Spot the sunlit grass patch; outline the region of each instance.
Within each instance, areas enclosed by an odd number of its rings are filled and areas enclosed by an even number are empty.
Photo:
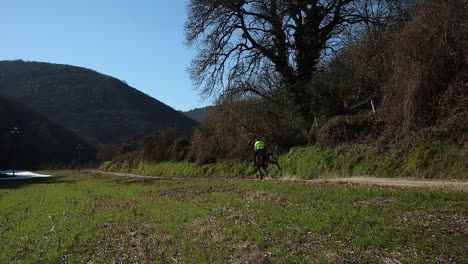
[[[465,193],[430,190],[411,190],[361,186],[326,184],[317,185],[266,181],[239,180],[147,179],[118,177],[71,171],[52,172],[58,176],[45,181],[0,185],[0,253],[0,262],[92,262],[96,263],[117,261],[132,262],[262,263],[385,262],[397,261],[404,262],[467,262],[466,244],[468,213],[468,198]]]

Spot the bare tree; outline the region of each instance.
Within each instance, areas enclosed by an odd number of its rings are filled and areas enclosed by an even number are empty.
[[[185,27],[186,39],[188,46],[198,48],[198,53],[192,62],[190,70],[191,77],[204,96],[223,94],[227,92],[240,92],[251,93],[266,98],[270,89],[257,83],[282,83],[292,97],[302,115],[308,115],[309,104],[305,88],[302,84],[308,81],[318,69],[321,58],[326,51],[334,47],[333,41],[348,25],[364,21],[372,21],[364,14],[358,10],[359,6],[356,0],[189,0],[189,16]],[[265,75],[270,79],[265,82]]]

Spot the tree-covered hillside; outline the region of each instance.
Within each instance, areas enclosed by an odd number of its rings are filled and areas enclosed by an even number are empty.
[[[126,137],[131,137],[144,134],[153,130],[165,127],[175,127],[188,133],[198,124],[177,111],[155,99],[129,86],[125,83],[115,78],[101,74],[88,69],[66,65],[45,63],[19,61],[0,61],[0,95],[14,99],[29,105],[35,110],[94,143],[112,143]]]
[[[208,119],[210,115],[210,114],[214,112],[216,108],[213,106],[208,106],[206,107],[200,108],[196,108],[186,112],[184,112],[185,115],[192,119],[201,123],[202,123]]]
[[[13,165],[13,155],[15,140],[16,142],[16,167],[23,169],[34,169],[59,166],[59,167],[74,165],[78,162],[78,152],[77,148],[80,144],[83,147],[81,153],[81,161],[85,162],[96,159],[96,149],[72,132],[59,126],[42,115],[33,111],[23,104],[19,103],[0,97],[0,169],[11,169]],[[11,133],[13,127],[17,127],[20,132],[15,139]]]

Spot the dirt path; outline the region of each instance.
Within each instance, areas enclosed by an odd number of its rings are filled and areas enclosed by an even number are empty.
[[[150,178],[163,179],[166,177],[148,176],[140,175],[127,173],[105,172],[107,171],[98,170],[92,170],[89,172],[96,173],[110,175],[117,176],[135,178]]]
[[[431,189],[436,190],[459,191],[468,192],[468,181],[442,180],[425,180],[419,179],[397,178],[359,177],[351,177],[347,178],[338,178],[324,179],[306,180],[297,178],[289,179],[268,179],[265,181],[284,182],[299,183],[316,185],[323,184],[349,184],[362,185],[403,188],[408,188]],[[243,181],[250,180],[254,181],[256,179],[238,179],[216,178],[173,178],[150,176],[136,175],[138,174],[121,173],[107,172],[98,170],[90,172],[123,177],[140,178],[170,179],[179,180],[222,180]]]
[[[350,177],[348,178],[336,178],[328,179],[306,180],[279,180],[282,181],[291,181],[295,182],[300,181],[307,183],[314,184],[349,184],[362,185],[377,186],[399,188],[408,188],[431,189],[436,190],[459,191],[468,192],[468,181],[442,180],[427,180],[419,179],[397,178],[388,178],[366,177]]]

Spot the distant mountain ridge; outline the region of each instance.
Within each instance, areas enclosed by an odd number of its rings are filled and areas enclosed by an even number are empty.
[[[184,112],[185,115],[194,120],[200,123],[202,123],[207,120],[211,113],[215,110],[215,106],[208,106],[206,107],[200,108],[196,108],[189,111]]]
[[[69,65],[35,62],[18,61],[0,61],[0,95],[17,100],[29,106],[57,123],[94,143],[114,143],[124,138],[138,136],[163,127],[175,127],[186,133],[191,133],[198,123],[159,101],[129,86],[125,83],[113,77],[101,74],[95,71],[84,68]]]

